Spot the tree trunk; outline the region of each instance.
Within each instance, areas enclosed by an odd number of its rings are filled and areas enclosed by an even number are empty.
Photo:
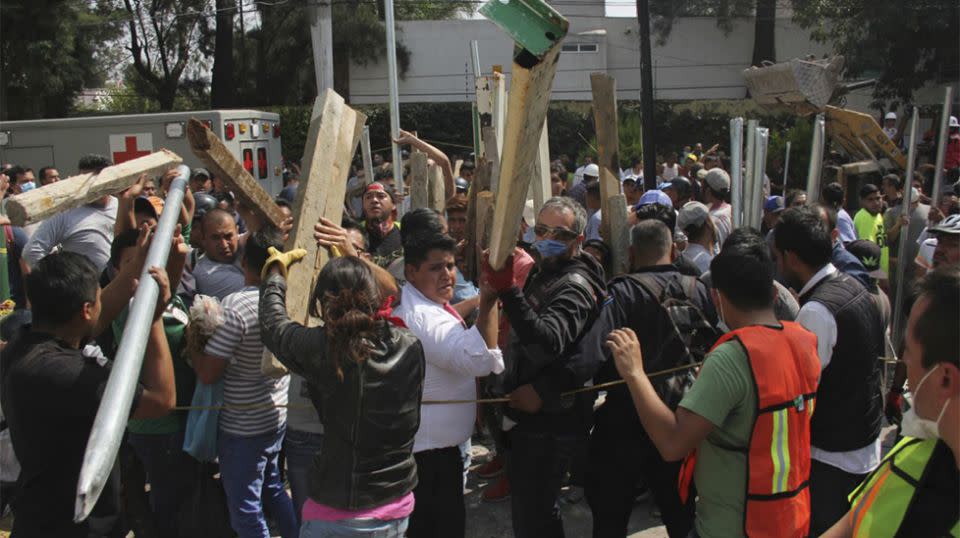
[[[350,103],[350,58],[349,49],[343,48],[335,48],[333,52],[334,90],[345,99],[346,103]]]
[[[233,105],[233,95],[237,92],[234,84],[233,47],[233,38],[234,34],[233,21],[234,17],[231,8],[235,7],[235,3],[231,0],[216,0],[216,26],[214,60],[212,71],[211,98],[211,108],[227,108]]]
[[[178,80],[163,79],[161,86],[156,88],[157,92],[157,97],[161,111],[167,112],[173,110],[179,84]]]
[[[776,0],[757,0],[756,5],[755,36],[753,52],[752,65],[759,66],[765,61],[776,62],[775,44]]]

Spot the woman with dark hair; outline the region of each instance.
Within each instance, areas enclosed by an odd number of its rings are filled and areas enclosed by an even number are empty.
[[[322,448],[314,459],[309,482],[309,498],[303,506],[301,538],[353,536],[403,537],[414,502],[412,490],[417,485],[417,471],[412,452],[414,437],[420,425],[420,405],[425,364],[422,345],[400,321],[390,316],[389,300],[384,305],[371,269],[356,257],[333,258],[321,272],[311,299],[311,314],[325,322],[323,327],[305,327],[286,316],[286,267],[303,254],[275,252],[265,265],[260,304],[261,339],[270,351],[293,372],[304,377],[313,402],[325,427]]]

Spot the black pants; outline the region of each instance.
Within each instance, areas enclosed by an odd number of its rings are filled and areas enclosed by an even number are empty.
[[[416,501],[414,510],[410,517],[407,536],[411,538],[462,538],[465,533],[465,509],[463,495],[463,462],[458,446],[422,451],[414,454],[417,465],[418,483],[413,492]]]
[[[847,497],[865,478],[867,474],[852,474],[835,467],[812,459],[811,465],[810,482],[811,519],[810,536],[819,536],[841,519],[849,510],[850,506]]]
[[[622,538],[626,536],[630,517],[635,504],[636,486],[639,480],[643,478],[660,510],[662,519],[671,538],[685,538],[693,527],[695,502],[695,492],[691,491],[686,504],[680,501],[677,484],[681,462],[665,462],[651,441],[644,438],[627,438],[619,435],[622,430],[614,431],[612,427],[599,423],[595,427],[589,442],[589,469],[586,486],[586,498],[593,514],[593,538]]]
[[[573,434],[562,434],[528,431],[521,424],[508,432],[511,448],[508,475],[511,487],[512,524],[515,538],[564,538],[564,532],[559,506],[559,494],[564,477],[570,466],[580,436]]]

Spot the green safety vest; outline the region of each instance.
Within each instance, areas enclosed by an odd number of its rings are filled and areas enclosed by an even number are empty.
[[[851,508],[850,514],[853,537],[882,538],[909,535],[900,533],[901,526],[912,506],[918,485],[928,478],[925,473],[927,466],[937,444],[937,439],[924,440],[907,437],[898,443],[877,469],[873,471],[849,497]],[[949,533],[954,537],[960,537],[960,522],[955,522]],[[944,499],[945,503],[956,503],[955,499]]]

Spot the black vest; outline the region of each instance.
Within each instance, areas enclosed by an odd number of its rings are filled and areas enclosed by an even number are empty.
[[[811,427],[811,443],[818,448],[833,452],[849,451],[865,447],[874,441],[880,433],[882,412],[881,377],[881,362],[879,358],[883,354],[884,328],[877,305],[863,285],[848,275],[838,272],[823,279],[799,299],[802,305],[809,301],[815,301],[824,305],[834,317],[837,327],[837,339],[829,365],[823,370],[817,393],[817,400]]]

